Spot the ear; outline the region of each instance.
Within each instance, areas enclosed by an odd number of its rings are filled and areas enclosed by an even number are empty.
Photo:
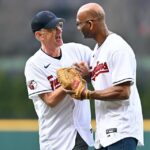
[[[92,30],[93,26],[93,22],[89,20],[88,22],[90,26],[90,30]]]
[[[40,31],[36,31],[35,34],[36,39],[39,41],[40,41],[40,40],[43,36],[42,32]]]

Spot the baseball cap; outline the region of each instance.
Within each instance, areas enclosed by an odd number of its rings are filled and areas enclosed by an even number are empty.
[[[66,21],[62,18],[58,18],[53,12],[49,11],[40,11],[42,12],[38,12],[33,18],[31,22],[31,27],[33,32],[39,31],[39,30],[43,28],[47,29],[51,28],[55,28],[59,22],[63,22]]]

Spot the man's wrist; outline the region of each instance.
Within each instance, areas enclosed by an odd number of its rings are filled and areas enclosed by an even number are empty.
[[[87,90],[85,92],[85,98],[87,99],[91,99],[91,92],[93,91]]]

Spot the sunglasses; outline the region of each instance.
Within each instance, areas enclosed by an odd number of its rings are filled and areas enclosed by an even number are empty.
[[[63,22],[58,22],[58,23],[54,29],[60,28],[63,29]]]
[[[85,24],[91,22],[89,21],[93,22],[96,21],[100,19],[100,17],[97,18],[91,19],[90,19],[83,21],[78,21],[77,20],[76,25],[78,29],[82,28]]]
[[[40,30],[43,31],[44,30],[45,32],[45,29],[51,32],[56,30],[61,29],[62,31],[63,27],[63,22],[58,22],[56,26],[52,28],[44,28]]]

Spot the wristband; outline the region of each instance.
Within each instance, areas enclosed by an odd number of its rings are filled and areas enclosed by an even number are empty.
[[[85,97],[86,99],[90,99],[90,92],[91,91],[87,90],[85,92]]]

